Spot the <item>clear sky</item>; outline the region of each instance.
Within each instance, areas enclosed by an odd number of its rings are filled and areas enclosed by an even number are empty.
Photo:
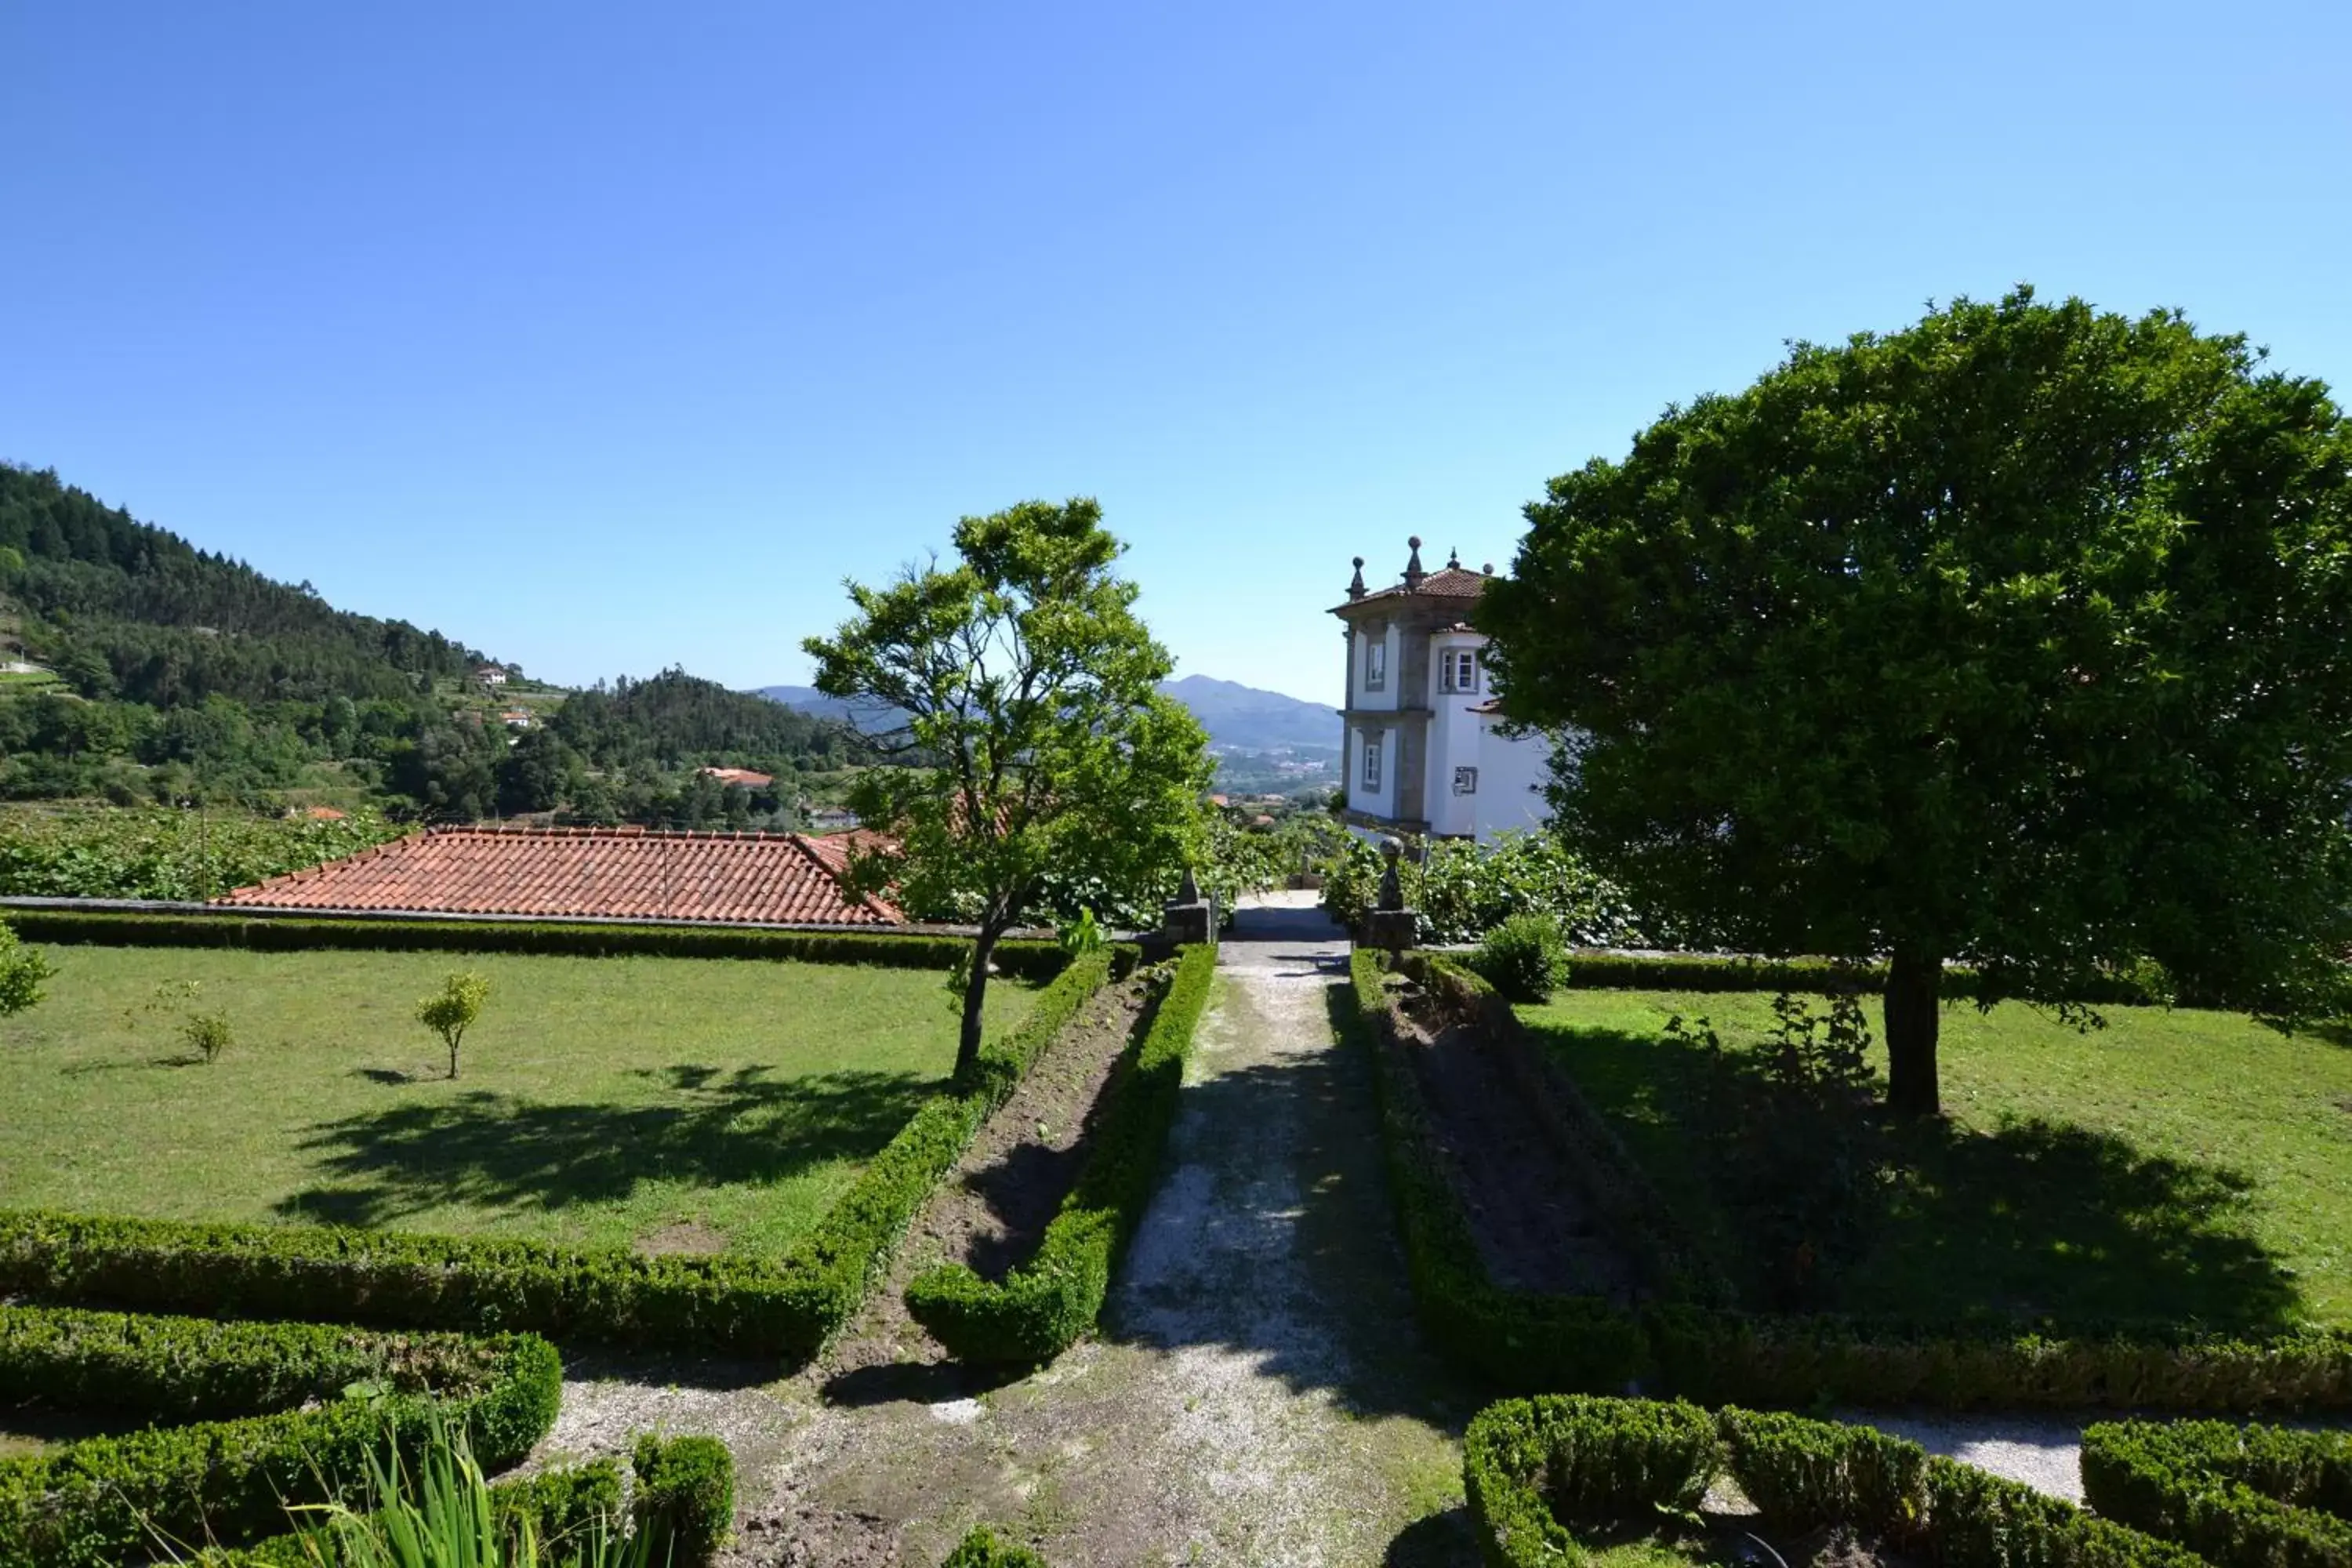
[[[1180,668],[1333,701],[1341,679],[1333,605],[1359,552],[1376,585],[1402,568],[1405,536],[1502,564],[1545,478],[1623,447],[1668,402],[1745,384],[1793,339],[1902,325],[1931,298],[1995,294],[2017,279],[2132,311],[2165,304],[2273,347],[2276,364],[2352,386],[2352,5],[2326,3],[1718,4],[1030,5],[0,4],[0,457],[30,463],[348,607],[420,621],[565,682],[677,664],[740,687],[805,679],[799,637],[838,621],[843,576],[877,577],[943,542],[955,518],[1030,497],[1098,496]]]

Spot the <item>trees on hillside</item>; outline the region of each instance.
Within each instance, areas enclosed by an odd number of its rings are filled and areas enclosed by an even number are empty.
[[[1756,951],[1885,955],[1890,1103],[1904,1112],[1936,1111],[1938,982],[1948,959],[1979,965],[1990,996],[2063,997],[2089,973],[2153,959],[2187,987],[2287,1006],[2352,936],[2352,431],[2320,384],[2269,372],[2240,338],[2201,335],[2174,312],[2131,320],[2017,291],[1995,304],[1958,300],[1898,333],[1799,347],[1749,389],[1669,410],[1619,461],[1596,460],[1549,485],[1509,580],[1491,586],[1480,612],[1509,719],[1581,731],[1552,787],[1561,830],[1598,868],[1692,929]]]
[[[866,891],[887,888],[912,910],[956,914],[979,927],[962,1003],[957,1072],[967,1075],[977,1062],[989,959],[1003,934],[1034,914],[1045,884],[1095,887],[1112,900],[1168,886],[1198,841],[1200,802],[1211,773],[1203,732],[1185,709],[1155,690],[1173,662],[1132,611],[1137,590],[1112,571],[1124,546],[1101,526],[1099,506],[1088,499],[1060,505],[1034,501],[956,525],[956,563],[909,567],[886,587],[848,584],[855,613],[833,637],[806,639],[820,690],[833,698],[870,700],[904,716],[904,726],[881,743],[929,766],[883,765],[860,774],[852,800],[865,822],[887,832],[889,842],[853,859],[852,879]]]

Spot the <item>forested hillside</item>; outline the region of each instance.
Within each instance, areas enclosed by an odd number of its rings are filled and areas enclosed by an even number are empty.
[[[552,811],[581,820],[710,824],[789,818],[798,786],[856,761],[855,742],[836,727],[677,671],[572,694],[510,677],[494,690],[474,679],[484,655],[438,632],[334,609],[306,584],[290,586],[133,517],[45,471],[0,463],[0,798],[179,805],[201,800],[268,811],[310,805],[380,805],[396,816],[441,820]],[[778,778],[777,789],[730,792],[696,770],[707,765],[752,768]]]

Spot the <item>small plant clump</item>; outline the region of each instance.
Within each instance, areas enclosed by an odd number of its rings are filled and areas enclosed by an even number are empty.
[[[11,1016],[37,1005],[42,1000],[42,985],[55,972],[40,950],[23,946],[12,927],[0,921],[0,1017]]]
[[[233,1044],[234,1031],[224,1013],[200,1009],[205,992],[201,980],[166,981],[157,985],[149,1002],[125,1011],[126,1022],[136,1023],[141,1015],[162,1015],[173,1019],[173,1030],[190,1054],[189,1060],[211,1065]]]
[[[440,1037],[449,1054],[448,1078],[453,1080],[459,1077],[460,1048],[465,1033],[478,1018],[490,987],[487,978],[477,973],[467,971],[448,973],[440,991],[419,1000],[415,1013],[418,1022]]]
[[[1509,1001],[1540,1005],[1566,982],[1569,965],[1568,952],[1557,921],[1549,915],[1531,912],[1511,915],[1488,933],[1479,945],[1471,962],[1476,972]]]

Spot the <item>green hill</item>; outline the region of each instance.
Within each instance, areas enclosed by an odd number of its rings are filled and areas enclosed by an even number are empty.
[[[522,680],[513,666],[496,690],[476,679],[484,654],[439,632],[336,609],[307,584],[287,584],[103,502],[49,471],[0,463],[0,664],[23,667],[0,672],[0,798],[177,804],[201,799],[268,812],[310,805],[380,805],[394,816],[442,820],[529,813],[562,814],[576,820],[740,826],[787,819],[800,795],[837,794],[804,775],[832,775],[858,759],[857,743],[841,729],[676,670],[574,694]],[[767,791],[730,790],[697,771],[705,765],[749,768],[776,779]]]

